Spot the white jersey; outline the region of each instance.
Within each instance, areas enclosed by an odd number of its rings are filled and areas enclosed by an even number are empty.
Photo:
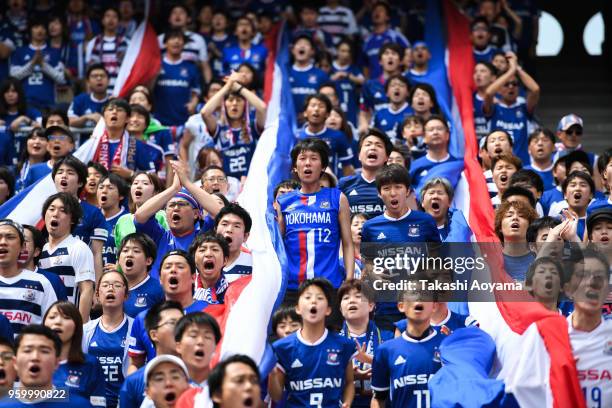
[[[578,373],[578,377],[586,402],[586,407],[612,407],[612,320],[602,319],[600,325],[591,332],[585,332],[574,329],[572,323],[572,314],[567,318],[569,329],[569,334]]]
[[[48,242],[45,244],[39,260],[39,268],[43,269],[56,274],[61,278],[66,288],[68,300],[73,303],[77,304],[78,294],[78,283],[85,281],[90,281],[95,282],[94,258],[90,248],[82,241],[72,235],[68,235],[56,248],[51,249]]]
[[[4,315],[10,322],[15,334],[18,334],[23,327],[30,324],[42,324],[42,318],[50,306],[58,300],[54,289],[51,283],[44,275],[24,268],[17,276],[7,278],[0,276],[0,313]]]
[[[252,255],[250,251],[246,248],[242,247],[239,255],[233,263],[226,265],[223,269],[224,274],[228,282],[230,283],[238,279],[238,278],[252,274]]]

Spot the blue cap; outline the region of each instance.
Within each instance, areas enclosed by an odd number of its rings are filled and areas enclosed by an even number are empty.
[[[419,46],[423,46],[427,48],[428,48],[427,42],[420,40],[413,43],[412,47],[415,48]]]
[[[180,198],[185,200],[189,202],[191,206],[195,209],[200,209],[200,205],[184,186],[181,190],[174,195],[175,198]]]

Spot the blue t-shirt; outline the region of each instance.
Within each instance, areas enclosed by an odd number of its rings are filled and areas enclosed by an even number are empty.
[[[74,98],[68,110],[68,117],[79,117],[87,114],[98,113],[102,114],[102,109],[104,105],[107,101],[107,98],[100,100],[95,99],[93,94],[89,93],[81,93]],[[96,123],[92,122],[90,123],[86,123],[87,126],[95,126]]]
[[[103,246],[102,259],[103,257],[103,264],[117,264],[117,250],[115,242],[114,229],[117,222],[121,216],[128,212],[122,207],[119,212],[115,216],[105,219],[105,227],[108,234],[107,238]]]
[[[145,354],[146,356],[146,361],[149,361],[156,356],[156,352],[145,327],[145,317],[148,310],[144,310],[137,315],[134,319],[128,341],[129,347],[128,349],[130,354],[140,355]],[[208,303],[204,301],[194,301],[191,305],[184,309],[185,314],[203,311],[208,305]]]
[[[164,156],[172,155],[176,155],[176,151],[175,142],[170,129],[166,127],[156,131],[145,135],[148,144],[153,144],[159,147],[162,151]]]
[[[381,76],[374,79],[370,79],[365,82],[362,88],[360,103],[360,110],[370,110],[375,112],[388,106],[388,98],[385,91],[385,79]]]
[[[305,68],[297,68],[294,64],[289,71],[289,82],[291,87],[291,91],[296,112],[301,112],[305,110],[304,103],[308,95],[313,95],[317,93],[320,85],[329,80],[327,73],[311,64]]]
[[[359,101],[360,97],[360,90],[358,86],[347,78],[343,78],[335,81],[336,89],[340,103],[340,107],[345,114],[349,122],[356,126],[358,122]],[[361,70],[358,66],[354,65],[341,66],[333,62],[332,64],[331,73],[342,72],[346,72],[355,76],[364,76]]]
[[[250,133],[247,138],[242,132],[246,131],[242,128],[230,129],[229,126],[219,123],[214,138],[216,142],[216,148],[222,152],[224,158],[223,165],[225,174],[231,177],[240,178],[247,175],[260,133],[257,127],[255,116],[251,115],[252,117],[250,121],[251,125],[249,129]]]
[[[264,72],[266,59],[268,54],[267,48],[262,45],[251,45],[250,49],[246,50],[242,49],[237,45],[222,49],[223,57],[222,55],[224,74],[228,74],[232,71],[237,71],[240,64],[245,62],[249,63],[255,67],[256,71],[260,72]]]
[[[42,69],[40,65],[35,65],[31,73],[21,80],[26,96],[27,103],[37,107],[52,107],[55,103],[55,81],[48,76]],[[10,58],[11,65],[21,67],[28,65],[35,55],[36,51],[31,45],[16,48]],[[41,50],[44,59],[44,63],[50,65],[55,71],[63,67],[60,50],[46,45]]]
[[[353,153],[351,147],[351,142],[343,132],[326,127],[318,133],[313,133],[308,130],[308,126],[306,125],[298,133],[298,139],[304,139],[310,137],[315,137],[324,140],[329,146],[331,153],[329,160],[330,164],[329,165],[336,175],[338,177],[342,176],[342,172],[340,166],[344,167],[350,165],[353,157]]]
[[[128,293],[128,298],[124,303],[124,312],[130,317],[135,318],[140,313],[147,310],[157,303],[162,302],[165,298],[163,290],[159,281],[147,276],[143,281],[136,286],[130,289]]]
[[[544,191],[540,200],[544,213],[544,215],[548,215],[551,207],[554,203],[559,202],[564,200],[563,194],[559,185],[555,187]]]
[[[67,389],[70,396],[79,396],[88,400],[94,405],[99,406],[100,401],[106,401],[105,396],[105,378],[101,367],[96,357],[86,354],[84,364],[76,364],[65,362],[61,363],[55,371],[53,375],[53,384],[57,387]]]
[[[534,167],[533,163],[522,168],[532,170],[538,174],[542,180],[544,185],[544,191],[551,189],[555,187],[554,178],[552,171],[553,169],[553,165],[545,169],[541,169]]]
[[[448,154],[446,158],[442,160],[438,161],[434,161],[429,158],[427,154],[411,163],[410,168],[410,176],[412,184],[414,187],[418,186],[422,179],[426,177],[429,171],[436,166],[444,163],[458,160],[449,154]]]
[[[3,314],[0,314],[0,338],[5,338],[3,339],[7,340],[12,343],[14,339],[14,334],[11,323],[10,322]]]
[[[513,154],[520,158],[524,164],[530,163],[528,151],[528,122],[532,115],[527,110],[527,105],[524,98],[519,97],[515,103],[511,105],[507,105],[501,102],[496,102],[493,106],[493,111],[490,120],[490,129],[493,130],[501,129],[506,131],[513,139]]]
[[[88,354],[98,359],[104,373],[106,398],[106,403],[108,408],[117,406],[120,388],[124,380],[124,372],[127,372],[127,367],[124,367],[124,359],[127,342],[129,323],[127,316],[123,322],[116,329],[111,332],[107,332],[100,323],[97,325],[88,345]]]
[[[215,37],[211,35],[204,35],[207,44],[214,44],[218,50],[222,53],[224,49],[235,46],[237,41],[234,35],[225,34],[224,36],[219,37]],[[215,77],[223,77],[224,73],[223,61],[222,56],[218,58],[209,53],[210,62],[211,68]]]
[[[145,384],[144,373],[146,366],[143,366],[133,373],[126,377],[120,390],[119,397],[119,408],[127,408],[140,407],[140,406],[145,398]]]
[[[180,60],[176,62],[171,62],[164,57],[154,90],[154,102],[156,118],[164,125],[178,126],[183,125],[189,117],[189,113],[186,106],[191,101],[192,93],[201,94],[200,73],[196,65],[190,61]]]
[[[535,260],[535,255],[530,252],[526,254],[521,256],[511,256],[504,254],[504,267],[507,274],[514,280],[518,282],[525,282],[527,271],[529,267]]]
[[[91,240],[95,240],[106,241],[109,235],[106,226],[106,221],[99,208],[92,205],[85,201],[80,200],[83,215],[79,223],[74,230],[72,234],[73,236],[89,245]]]
[[[360,173],[341,178],[338,183],[338,187],[344,194],[347,198],[351,213],[365,213],[370,218],[377,216],[382,214],[385,208],[382,200],[379,196],[376,186],[375,179],[369,182]]]
[[[476,50],[474,47],[473,51],[474,59],[475,63],[484,62],[491,62],[495,53],[499,50],[498,49],[490,45],[488,45],[485,49],[481,50]]]
[[[393,144],[399,141],[403,141],[399,128],[405,117],[414,114],[412,107],[406,103],[396,111],[393,110],[390,104],[386,107],[379,110],[374,114],[373,121],[373,126],[385,132]]]
[[[285,387],[287,391],[286,407],[302,407],[314,405],[323,408],[337,408],[342,398],[344,386],[346,369],[357,350],[354,341],[338,334],[330,332],[326,329],[323,335],[315,344],[311,344],[302,339],[299,331],[275,342],[272,346],[278,361],[278,367],[285,373]]]
[[[370,78],[376,78],[382,74],[382,69],[379,60],[379,51],[382,46],[387,43],[395,43],[400,45],[404,48],[410,48],[410,43],[402,33],[389,27],[385,32],[379,34],[377,33],[372,33],[365,39],[363,47],[363,53],[366,57],[369,70]]]
[[[294,190],[283,195],[278,198],[285,225],[285,234],[284,239],[287,255],[289,275],[288,286],[289,290],[297,290],[298,286],[306,279],[318,277],[323,277],[329,280],[335,288],[339,287],[344,277],[340,274],[338,257],[341,240],[339,217],[341,192],[336,188],[322,188],[319,192],[311,194],[303,194],[298,190]]]
[[[428,388],[428,383],[431,378],[441,367],[439,348],[440,344],[445,336],[438,333],[435,329],[431,329],[431,334],[421,340],[416,340],[409,337],[404,333],[399,337],[382,344],[375,353],[372,368],[372,389],[376,391],[389,391],[389,400],[385,406],[392,408],[412,408],[429,407],[431,403]]]
[[[49,162],[41,162],[43,163],[38,163],[31,166],[27,174],[25,179],[23,181],[23,187],[25,188],[33,184],[37,181],[41,179],[52,172],[52,166],[49,165]]]
[[[453,312],[449,310],[447,316],[444,320],[437,324],[433,324],[431,325],[442,333],[448,335],[458,329],[471,326],[477,325],[477,321],[472,317],[468,315],[464,315]],[[407,330],[407,321],[408,320],[404,319],[399,321],[394,324],[397,329],[402,333]]]
[[[15,146],[15,140],[12,132],[10,132],[8,125],[4,126],[0,126],[0,166],[12,167],[16,164],[17,160],[17,154]]]
[[[190,233],[179,237],[175,236],[170,230],[166,230],[159,224],[153,215],[148,221],[142,224],[134,221],[134,224],[137,232],[145,233],[156,243],[157,249],[157,255],[154,263],[150,271],[150,275],[154,280],[159,280],[159,273],[162,259],[168,252],[179,249],[181,250],[188,251],[191,244],[199,232],[195,225],[194,230]]]

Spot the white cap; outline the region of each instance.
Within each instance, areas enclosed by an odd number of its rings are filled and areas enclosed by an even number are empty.
[[[186,377],[189,378],[188,370],[184,362],[179,357],[167,354],[163,354],[165,355],[160,355],[154,358],[147,363],[144,374],[145,382],[148,384],[149,376],[156,366],[162,363],[168,362],[177,365],[184,372]]]

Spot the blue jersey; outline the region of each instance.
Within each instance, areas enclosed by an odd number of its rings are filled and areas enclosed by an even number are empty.
[[[555,187],[544,191],[540,200],[544,213],[544,215],[548,215],[550,210],[551,206],[556,203],[564,200],[563,192],[560,185]]]
[[[17,155],[14,136],[8,126],[0,126],[0,166],[4,166],[9,167],[16,165],[17,159]]]
[[[426,177],[429,171],[436,166],[448,162],[454,161],[458,160],[449,154],[448,154],[446,158],[438,161],[431,160],[427,154],[426,155],[418,159],[411,163],[410,168],[410,175],[411,181],[413,186],[418,186],[422,179]]]
[[[95,240],[106,241],[109,234],[106,228],[106,221],[99,208],[92,205],[85,201],[80,201],[81,207],[83,212],[83,216],[72,234],[73,236],[89,245],[91,240]]]
[[[243,135],[244,130],[243,127],[234,129],[226,125],[218,124],[216,133],[214,137],[216,141],[216,148],[222,152],[224,158],[223,165],[225,174],[231,177],[240,178],[247,175],[255,149],[257,140],[260,136],[255,119],[253,116],[249,130],[249,135]]]
[[[351,142],[343,132],[326,127],[318,133],[313,133],[308,130],[307,126],[305,126],[298,132],[298,139],[304,139],[310,137],[315,137],[324,140],[329,146],[331,153],[329,160],[330,162],[329,166],[333,170],[337,177],[341,177],[342,173],[339,166],[344,167],[350,165],[353,158],[353,155],[351,147]]]
[[[128,140],[128,151],[125,165],[129,169],[136,171],[154,172],[161,168],[163,161],[163,152],[158,146],[152,145],[130,136]],[[119,140],[114,141],[109,141],[109,157],[114,157],[120,144]],[[130,154],[130,150],[133,146],[134,150],[134,154]]]
[[[124,208],[120,208],[119,213],[109,218],[105,219],[105,227],[108,234],[107,238],[103,246],[103,250],[102,255],[104,265],[109,264],[117,264],[117,249],[115,242],[114,229],[117,222],[121,216],[127,213],[127,212]]]
[[[148,144],[153,144],[156,146],[160,147],[164,156],[172,155],[176,155],[176,151],[175,142],[171,132],[169,128],[161,126],[156,119],[152,118],[155,121],[160,125],[155,127],[160,129],[149,132],[150,126],[145,132],[145,138]]]
[[[148,274],[145,279],[137,285],[129,290],[128,298],[124,303],[124,312],[130,317],[135,318],[140,313],[147,310],[157,303],[162,302],[165,298],[165,296],[159,280],[152,279]]]
[[[145,384],[144,373],[146,366],[144,366],[125,378],[125,380],[120,390],[119,399],[119,408],[125,408],[140,407],[140,406],[145,398]]]
[[[23,408],[27,407],[34,408],[58,408],[59,405],[63,408],[87,408],[94,407],[88,399],[74,395],[70,395],[64,400],[55,399],[51,400],[40,400],[37,402],[23,402],[15,398],[6,397],[0,400],[0,408]]]
[[[504,267],[506,272],[514,281],[521,282],[525,282],[527,271],[535,259],[535,255],[529,251],[526,255],[518,256],[511,256],[504,253]]]
[[[237,45],[222,49],[223,54],[222,59],[223,61],[224,73],[228,74],[232,71],[237,71],[240,64],[247,62],[254,66],[256,71],[260,72],[264,72],[266,59],[268,54],[267,48],[262,45],[252,45],[248,50],[244,50]]]
[[[362,88],[360,103],[360,109],[365,111],[369,110],[375,112],[388,106],[388,98],[385,91],[385,80],[382,76],[375,79],[370,79],[365,82]]]
[[[360,94],[358,86],[347,78],[343,78],[335,81],[336,89],[342,111],[346,114],[348,121],[354,125],[358,125],[359,96]],[[341,66],[334,62],[333,61],[331,68],[331,73],[341,72],[345,72],[354,76],[358,76],[363,77],[363,74],[358,66],[354,65]]]
[[[33,184],[39,180],[52,172],[52,165],[51,167],[48,161],[46,162],[38,163],[31,166],[27,174],[25,179],[23,181],[23,187],[25,188]]]
[[[10,341],[8,342],[13,343],[14,338],[14,334],[11,323],[10,322],[3,314],[0,314],[0,338],[2,338],[5,340]]]
[[[420,211],[410,210],[407,213],[398,219],[391,218],[385,214],[376,217],[365,222],[362,229],[362,242],[384,243],[423,242],[440,242],[440,238],[435,220],[428,214]]]
[[[493,111],[490,120],[490,129],[494,130],[501,129],[509,133],[513,139],[513,154],[520,158],[525,165],[530,162],[528,151],[528,122],[531,116],[527,110],[527,106],[524,98],[519,98],[513,105],[507,105],[497,101],[493,106]]]
[[[127,352],[127,340],[131,319],[125,316],[123,322],[111,332],[106,331],[102,325],[99,319],[88,322],[84,330],[87,334],[86,343],[87,353],[97,359],[104,373],[105,382],[106,402],[108,408],[113,408],[117,406],[120,387],[124,381],[128,363]],[[94,332],[91,334],[86,332]]]
[[[415,340],[409,337],[404,333],[399,337],[382,344],[375,353],[372,368],[372,389],[376,391],[389,391],[389,400],[386,406],[392,408],[414,408],[429,407],[431,403],[428,388],[428,383],[431,378],[441,367],[439,348],[440,344],[445,336],[438,333],[435,329],[431,329],[431,334],[421,340]]]
[[[473,97],[473,101],[474,123],[477,140],[487,136],[490,132],[490,124],[489,120],[485,115],[483,109],[484,102],[483,98],[479,96],[475,91]]]
[[[448,335],[458,329],[471,326],[477,325],[477,321],[473,317],[469,315],[464,315],[451,312],[453,311],[448,310],[447,317],[437,324],[432,324],[432,326],[439,330],[442,333]],[[407,329],[407,320],[403,319],[395,323],[395,327],[402,333]]]
[[[53,377],[53,384],[57,387],[67,389],[70,396],[79,396],[88,400],[95,406],[106,406],[104,373],[96,357],[85,354],[85,362],[81,364],[76,363],[62,362],[54,372]]]
[[[376,186],[375,179],[368,181],[367,181],[361,173],[341,178],[338,183],[338,187],[344,194],[347,198],[351,213],[365,213],[370,218],[377,216],[382,214],[385,208],[382,200],[379,196]]]
[[[217,49],[221,52],[225,49],[236,45],[236,39],[234,35],[225,34],[224,35],[217,37],[210,35],[204,36],[207,44],[214,44]],[[213,54],[209,54],[212,72],[214,77],[223,77],[224,71],[222,56],[218,58],[211,55]]]
[[[320,277],[328,279],[335,288],[339,287],[345,277],[340,275],[338,257],[341,240],[339,221],[340,200],[341,192],[336,188],[322,188],[319,192],[311,194],[304,194],[297,190],[286,193],[278,198],[285,225],[285,233],[284,240],[287,253],[289,275],[288,288],[295,291],[305,279]]]
[[[338,334],[330,332],[326,329],[322,337],[315,344],[311,344],[302,339],[299,331],[273,343],[272,347],[278,360],[278,367],[285,373],[285,388],[287,392],[287,398],[286,407],[302,407],[314,405],[323,408],[339,407],[342,398],[345,381],[346,368],[357,351],[354,341]]]
[[[545,191],[551,189],[555,187],[554,177],[552,171],[554,166],[552,165],[545,169],[536,168],[532,162],[531,164],[523,167],[525,169],[533,170],[535,172],[539,175],[543,182]]]
[[[142,224],[135,221],[134,222],[137,232],[141,232],[146,234],[156,243],[157,249],[157,255],[154,263],[150,271],[151,277],[156,280],[159,280],[159,272],[162,259],[166,253],[178,249],[188,251],[191,243],[199,232],[195,227],[191,233],[178,237],[176,236],[170,231],[165,230],[158,222],[153,215],[149,220]]]
[[[405,117],[414,114],[412,107],[405,102],[404,105],[396,111],[393,110],[390,104],[386,107],[379,110],[374,114],[373,121],[373,126],[385,132],[393,144],[399,141],[403,141],[403,139],[399,128]]]
[[[109,98],[105,98],[101,100],[97,100],[92,93],[81,93],[75,97],[69,107],[68,112],[68,117],[79,117],[87,114],[98,113],[102,114],[102,108],[105,104]],[[90,121],[92,123],[86,123],[87,126],[95,126],[96,122]]]
[[[157,355],[154,347],[146,330],[144,321],[148,310],[144,310],[137,315],[133,322],[127,342],[129,354],[137,356],[142,355],[146,355],[146,360],[149,361]],[[208,304],[206,301],[194,301],[191,305],[184,309],[185,314],[204,311]]]
[[[485,49],[481,50],[478,50],[474,48],[473,51],[474,59],[475,63],[484,62],[491,62],[495,53],[498,52],[498,49],[490,45],[488,45]]]
[[[328,75],[322,70],[311,64],[307,67],[303,68],[299,68],[294,65],[289,69],[289,82],[291,87],[291,91],[296,112],[301,112],[305,110],[304,102],[309,95],[313,95],[317,93],[320,86],[324,83],[329,80]]]
[[[191,100],[193,93],[200,94],[200,74],[196,65],[190,61],[180,60],[176,62],[171,62],[164,57],[162,64],[154,89],[154,98],[155,114],[162,124],[176,126],[184,125],[189,117],[189,113],[186,106]]]
[[[26,99],[28,103],[36,107],[42,108],[52,107],[55,103],[55,88],[56,82],[64,83],[64,78],[63,67],[60,50],[46,45],[40,49],[44,59],[43,67],[40,65],[31,66],[31,61],[35,55],[36,49],[30,45],[17,48],[10,57],[11,67],[11,75],[20,78],[26,95]]]
[[[371,78],[376,78],[382,74],[382,69],[379,60],[379,51],[382,46],[387,43],[395,43],[400,45],[404,48],[410,48],[410,43],[403,34],[398,31],[391,28],[389,28],[384,32],[379,34],[375,33],[370,34],[364,41],[363,49],[363,53],[366,57],[369,70],[369,74]]]

